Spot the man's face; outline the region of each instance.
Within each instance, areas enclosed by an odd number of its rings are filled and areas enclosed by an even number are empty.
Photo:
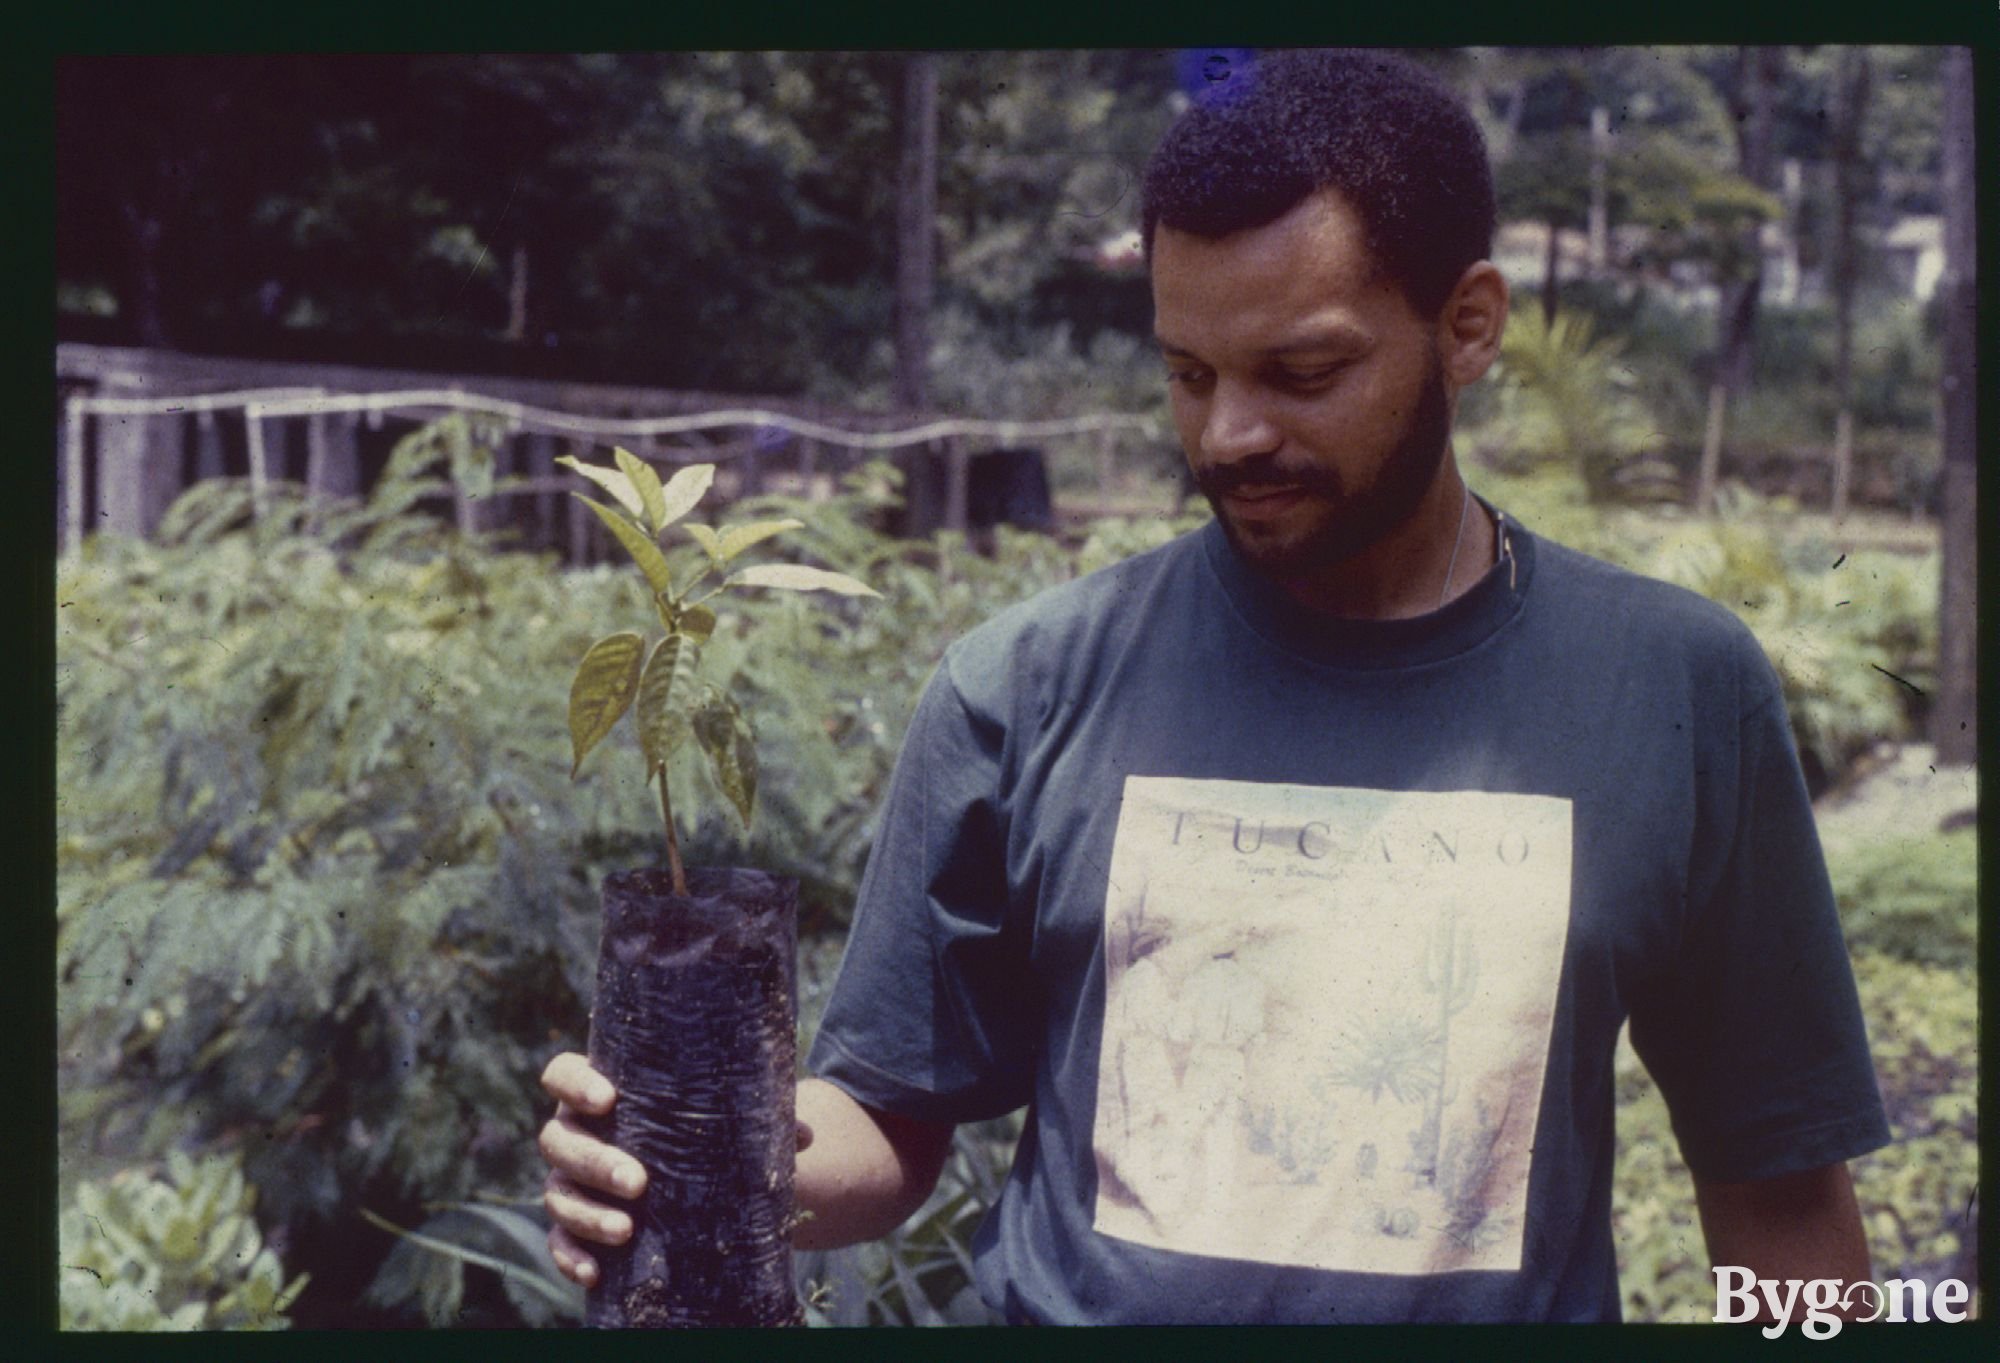
[[[1398,288],[1375,273],[1359,221],[1336,194],[1322,192],[1267,226],[1211,241],[1162,226],[1156,230],[1151,267],[1158,339],[1168,367],[1173,418],[1195,477],[1232,542],[1259,569],[1280,579],[1331,567],[1378,543],[1410,520],[1435,481],[1448,447],[1452,404],[1432,325],[1414,313]]]

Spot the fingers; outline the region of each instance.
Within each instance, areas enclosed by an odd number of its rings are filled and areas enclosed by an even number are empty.
[[[548,1231],[547,1242],[551,1257],[561,1275],[588,1289],[595,1286],[599,1276],[598,1265],[569,1232],[559,1225]]]
[[[552,1058],[546,1066],[541,1078],[543,1088],[560,1102],[588,1115],[601,1115],[610,1110],[617,1094],[608,1079],[591,1067],[586,1056],[576,1052],[563,1052]]]
[[[572,1238],[574,1248],[581,1254],[581,1245],[573,1242],[586,1241],[609,1245],[621,1245],[630,1238],[633,1230],[632,1219],[627,1213],[596,1200],[559,1172],[552,1172],[545,1182],[544,1203],[557,1227],[567,1232]]]
[[[617,1099],[613,1085],[578,1052],[564,1052],[550,1059],[541,1077],[542,1086],[558,1103],[554,1117],[542,1127],[537,1144],[550,1169],[544,1189],[544,1203],[554,1223],[546,1236],[551,1259],[562,1275],[588,1289],[597,1285],[600,1267],[584,1246],[590,1242],[617,1246],[630,1238],[634,1228],[629,1214],[592,1198],[592,1191],[630,1199],[643,1193],[647,1177],[639,1162],[581,1128],[577,1115],[599,1116],[609,1111]]]
[[[562,1175],[574,1188],[594,1190],[627,1199],[642,1195],[646,1184],[646,1173],[639,1161],[579,1127],[567,1105],[562,1105],[553,1118],[542,1127],[537,1144],[551,1171],[551,1179]]]

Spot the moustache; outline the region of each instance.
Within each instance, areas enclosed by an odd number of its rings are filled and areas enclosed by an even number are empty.
[[[1207,497],[1227,496],[1241,490],[1280,487],[1296,488],[1322,496],[1337,497],[1344,493],[1343,485],[1335,471],[1316,465],[1297,465],[1281,463],[1272,455],[1251,457],[1225,465],[1214,465],[1193,470],[1193,475],[1198,488]]]

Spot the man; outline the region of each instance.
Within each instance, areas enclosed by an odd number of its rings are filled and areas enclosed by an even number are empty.
[[[1449,446],[1457,397],[1496,357],[1509,296],[1488,255],[1495,211],[1477,127],[1444,87],[1415,66],[1383,55],[1312,53],[1271,59],[1175,124],[1147,168],[1143,225],[1175,423],[1215,521],[1207,528],[1002,614],[949,650],[913,718],[836,987],[799,1093],[801,1246],[826,1247],[886,1233],[933,1188],[955,1123],[1029,1110],[1010,1179],[974,1244],[981,1294],[1010,1321],[1050,1323],[1617,1320],[1620,1299],[1609,1223],[1616,1039],[1623,1021],[1669,1102],[1714,1260],[1770,1277],[1867,1277],[1865,1246],[1844,1162],[1887,1139],[1850,973],[1776,679],[1746,629],[1710,603],[1544,542],[1469,494]],[[638,1164],[583,1135],[572,1114],[606,1110],[610,1086],[568,1054],[544,1078],[562,1106],[543,1134],[555,1262],[589,1284],[588,1243],[622,1240],[625,1216],[597,1200]]]

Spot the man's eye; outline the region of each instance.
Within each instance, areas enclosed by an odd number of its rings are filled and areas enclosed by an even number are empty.
[[[1169,382],[1185,387],[1200,387],[1209,379],[1207,371],[1197,367],[1170,369],[1167,376]]]
[[[1282,386],[1294,388],[1312,388],[1327,382],[1334,378],[1344,366],[1336,364],[1307,370],[1289,369],[1279,370],[1275,378]]]

